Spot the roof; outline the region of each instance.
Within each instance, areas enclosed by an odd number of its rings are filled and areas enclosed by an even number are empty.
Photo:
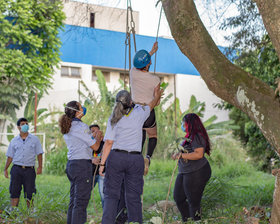
[[[62,42],[61,51],[61,61],[84,64],[89,64],[98,67],[103,67],[121,70],[123,70],[125,65],[125,41],[126,33],[85,27],[69,25],[65,25],[65,29],[59,33]],[[162,38],[158,38],[159,49],[157,53],[156,66],[156,72],[162,73],[177,74],[199,75],[199,73],[190,61],[179,49],[176,43],[173,39]],[[144,49],[150,51],[155,40],[155,37],[140,35],[136,35],[136,40],[137,50]],[[132,58],[135,53],[133,43],[133,39],[131,39],[132,49]],[[152,58],[152,65],[150,70],[153,71],[154,55]],[[128,55],[127,57],[127,70],[128,68]]]

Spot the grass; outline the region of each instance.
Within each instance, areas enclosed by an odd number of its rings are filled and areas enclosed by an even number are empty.
[[[249,162],[245,162],[247,157],[239,143],[231,138],[224,138],[222,139],[216,139],[213,143],[213,149],[211,157],[209,159],[212,169],[212,177],[206,187],[202,201],[203,217],[205,223],[245,223],[246,216],[243,210],[244,206],[250,211],[253,206],[262,208],[266,211],[264,217],[257,213],[254,216],[260,217],[261,223],[268,223],[272,201],[274,185],[274,176],[258,171]],[[12,218],[6,215],[5,210],[9,209],[9,191],[8,193],[9,181],[4,176],[0,176],[0,209],[2,212],[2,219],[7,223],[24,223],[34,223],[29,220],[39,223],[66,223],[66,216],[69,199],[69,192],[70,184],[65,174],[60,176],[43,174],[38,176],[36,180],[37,194],[34,199],[34,206],[35,210],[29,211],[26,207],[22,197],[18,210]],[[170,179],[176,162],[171,160],[152,160],[151,166],[148,174],[145,178],[143,201],[144,217],[144,223],[150,223],[151,218],[162,217],[162,210],[151,211],[148,209],[158,201],[166,200]],[[94,190],[94,205],[92,197],[88,206],[88,212],[90,223],[100,223],[102,212],[102,208],[97,186]],[[180,223],[180,216],[176,211],[169,209],[164,223]],[[176,174],[172,184],[169,200],[173,201],[173,190]]]

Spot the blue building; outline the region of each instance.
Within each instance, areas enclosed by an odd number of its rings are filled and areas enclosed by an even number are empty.
[[[39,106],[46,107],[51,106],[62,107],[63,103],[67,102],[74,99],[79,100],[78,89],[82,87],[79,84],[81,80],[97,95],[99,94],[96,79],[95,70],[100,69],[103,73],[109,90],[113,91],[120,88],[120,79],[124,79],[128,82],[128,61],[129,55],[125,53],[125,43],[126,35],[125,31],[126,11],[121,9],[93,5],[77,2],[67,2],[64,9],[67,17],[64,31],[59,34],[62,42],[61,53],[61,67],[55,71],[53,89],[49,91],[49,95],[43,98]],[[183,111],[187,109],[191,95],[195,95],[198,100],[206,102],[206,118],[214,114],[218,115],[220,120],[228,120],[227,113],[219,111],[213,107],[214,103],[220,102],[220,99],[210,92],[196,69],[187,57],[181,53],[176,43],[173,39],[158,37],[159,49],[157,53],[156,66],[156,74],[163,81],[169,84],[165,94],[171,93],[180,99],[180,106]],[[136,34],[136,44],[137,50],[143,49],[150,50],[155,41],[155,37],[145,36]],[[139,13],[134,12],[134,19],[138,27]],[[150,70],[154,72],[154,56],[153,56]],[[135,52],[132,40],[132,58]],[[125,59],[127,59],[126,64],[125,68]]]

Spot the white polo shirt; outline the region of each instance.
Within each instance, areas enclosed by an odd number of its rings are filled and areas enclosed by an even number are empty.
[[[111,125],[111,116],[107,123],[107,127],[106,132],[104,137],[104,141],[109,140],[114,141],[111,149],[119,149],[129,151],[137,151],[141,152],[142,146],[142,128],[144,123],[149,116],[151,111],[149,106],[143,106],[136,104],[133,109],[128,115],[124,115],[117,123],[113,128]]]
[[[92,135],[89,129],[88,125],[87,125],[81,121],[75,119],[75,120],[72,121],[71,126],[69,133],[65,134],[64,135],[64,139],[66,143],[68,150],[67,156],[68,160],[85,159],[89,160],[92,159],[92,154],[93,150],[89,147],[95,144],[96,140],[92,139]]]

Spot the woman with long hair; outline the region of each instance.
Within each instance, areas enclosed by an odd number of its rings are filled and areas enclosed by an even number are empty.
[[[122,183],[124,183],[125,199],[125,203],[127,208],[128,218],[128,223],[133,222],[142,223],[142,209],[141,196],[143,189],[144,160],[141,154],[142,146],[142,128],[145,121],[149,116],[151,111],[156,105],[160,99],[162,92],[158,86],[154,91],[154,99],[146,106],[135,104],[133,104],[130,93],[125,90],[118,92],[116,99],[116,103],[111,116],[108,121],[106,132],[104,138],[105,144],[104,144],[102,157],[100,165],[99,174],[103,175],[104,166],[106,161],[106,171],[104,183],[104,207],[102,220],[102,224],[114,224],[117,215],[118,205],[120,199],[122,187]]]
[[[186,134],[185,139],[182,145],[185,150],[172,156],[173,159],[179,159],[178,166],[178,175],[175,183],[173,196],[177,206],[182,216],[184,222],[190,218],[194,220],[201,220],[201,208],[200,204],[204,189],[207,183],[211,176],[211,168],[208,161],[204,156],[205,152],[210,156],[210,143],[208,135],[205,128],[202,123],[198,115],[193,113],[189,113],[184,116],[182,122],[181,128]]]
[[[67,224],[84,224],[87,220],[87,206],[89,201],[92,188],[93,179],[92,162],[92,150],[97,151],[99,148],[102,136],[102,132],[98,132],[95,139],[93,139],[88,126],[80,120],[86,113],[86,108],[81,106],[80,102],[72,101],[65,106],[65,113],[60,117],[59,122],[60,129],[66,143],[68,150],[67,156],[68,160],[66,170],[67,176],[71,184],[70,191],[70,199],[67,216]]]

